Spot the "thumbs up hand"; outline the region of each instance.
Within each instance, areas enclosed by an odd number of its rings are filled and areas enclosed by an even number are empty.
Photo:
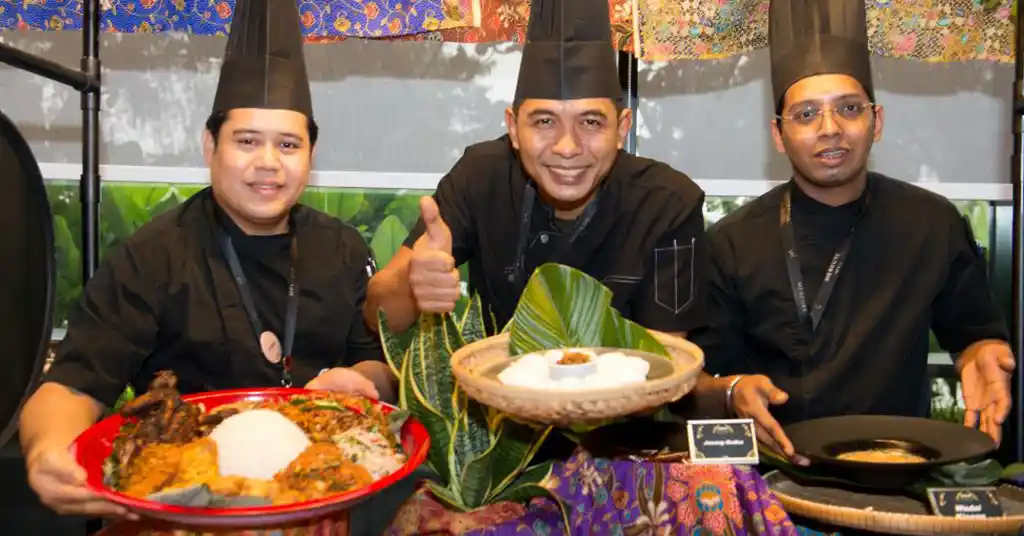
[[[461,295],[459,276],[452,253],[452,235],[450,229],[441,217],[439,208],[432,197],[423,197],[420,201],[421,215],[426,228],[424,233],[414,244],[412,257],[409,267],[409,283],[419,311],[423,313],[438,313],[451,312]]]

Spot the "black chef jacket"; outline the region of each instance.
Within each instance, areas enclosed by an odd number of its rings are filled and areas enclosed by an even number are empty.
[[[955,354],[982,338],[1008,340],[1007,327],[988,285],[986,261],[966,222],[951,202],[921,188],[871,172],[866,196],[845,206],[829,207],[810,198],[791,182],[770,191],[721,220],[709,232],[712,254],[709,300],[710,327],[695,334],[693,340],[705,350],[707,372],[721,374],[764,374],[791,396],[789,402],[771,410],[783,424],[819,417],[847,414],[884,414],[928,416],[931,389],[926,374],[930,327],[945,350]],[[832,257],[857,223],[849,252],[816,333],[798,320],[796,304],[788,279],[780,220],[780,204],[785,190],[792,190],[792,222],[808,304],[813,304]]]
[[[281,386],[281,370],[264,358],[215,233],[219,222],[230,236],[249,284],[261,323],[283,340],[290,254],[291,233],[296,233],[298,256],[296,275],[299,298],[292,367],[293,385],[301,387],[324,368],[353,365],[364,360],[383,360],[379,340],[366,329],[361,312],[366,293],[368,248],[357,230],[332,217],[301,205],[293,208],[291,228],[286,236],[246,236],[220,211],[209,188],[195,195],[178,208],[153,218],[117,249],[110,251],[70,314],[68,331],[44,380],[59,383],[89,395],[107,405],[113,404],[128,384],[143,393],[157,370],[170,369],[177,374],[181,393],[248,387]]]
[[[560,222],[537,195],[525,252],[524,276],[509,280],[516,256],[526,179],[517,154],[506,135],[497,139],[470,146],[450,172],[441,180],[434,197],[453,237],[453,254],[458,264],[469,262],[469,287],[494,314],[497,326],[488,325],[489,332],[502,329],[511,318],[530,273],[542,263],[556,262],[577,268],[600,281],[614,292],[613,305],[626,317],[648,328],[670,332],[687,331],[702,325],[705,319],[705,285],[707,254],[703,214],[704,193],[688,177],[665,164],[620,152],[596,199],[597,211],[580,236],[565,248],[575,222]],[[425,230],[421,219],[414,227],[404,245],[412,247]]]

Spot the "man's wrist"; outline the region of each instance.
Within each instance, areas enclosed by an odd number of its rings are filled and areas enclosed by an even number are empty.
[[[729,381],[725,389],[725,403],[727,412],[731,417],[736,415],[733,401],[735,389],[739,382],[747,376],[745,375],[737,375],[725,379],[729,380]]]
[[[990,345],[1004,346],[1012,353],[1011,345],[1006,341],[1001,339],[983,339],[974,342],[965,348],[959,353],[950,355],[954,361],[954,365],[958,375],[962,375],[963,369],[977,358],[982,352],[981,350]]]

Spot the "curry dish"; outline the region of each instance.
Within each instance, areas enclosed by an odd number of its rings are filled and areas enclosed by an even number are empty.
[[[557,363],[559,365],[577,365],[589,363],[592,360],[588,354],[580,352],[570,352],[565,353]]]
[[[882,448],[878,449],[854,451],[843,453],[837,456],[837,459],[841,460],[874,463],[924,463],[928,461],[926,458],[909,452],[903,449],[897,448]]]
[[[105,469],[110,487],[135,498],[147,498],[154,494],[205,486],[214,494],[223,497],[256,497],[277,505],[316,499],[364,487],[400,468],[405,459],[386,414],[363,399],[330,393],[303,394],[280,400],[248,402],[219,407],[207,413],[201,405],[182,401],[176,389],[176,378],[170,372],[161,372],[148,392],[124,405],[120,412],[126,421],[115,440]],[[300,428],[310,440],[309,446],[271,480],[259,480],[233,476],[223,476],[219,473],[217,443],[208,436],[218,424],[232,415],[255,409],[267,409],[277,411]]]

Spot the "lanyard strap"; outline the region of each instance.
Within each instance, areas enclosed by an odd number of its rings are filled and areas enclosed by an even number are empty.
[[[286,308],[284,340],[282,342],[282,357],[279,364],[282,376],[282,386],[291,387],[291,362],[296,326],[298,307],[298,294],[296,277],[297,241],[293,235],[291,242],[288,292]],[[264,332],[256,310],[250,286],[244,273],[238,255],[230,237],[224,230],[219,228],[218,235],[231,272],[242,300],[243,305],[255,334],[258,345]]]
[[[865,201],[857,218],[849,233],[833,256],[816,297],[813,306],[809,308],[798,255],[792,221],[791,190],[787,189],[784,193],[780,209],[780,218],[783,238],[786,251],[786,265],[792,293],[796,304],[798,317],[801,324],[810,327],[812,333],[816,332],[847,257],[858,225],[870,198],[866,194]]]
[[[523,282],[525,274],[525,256],[527,243],[531,229],[533,210],[537,194],[532,182],[528,181],[525,188],[518,236],[515,261],[513,265],[506,269],[509,283]],[[581,215],[577,220],[568,241],[562,242],[549,261],[558,262],[567,249],[576,241],[590,223],[597,211],[598,198],[599,194],[589,201]]]

